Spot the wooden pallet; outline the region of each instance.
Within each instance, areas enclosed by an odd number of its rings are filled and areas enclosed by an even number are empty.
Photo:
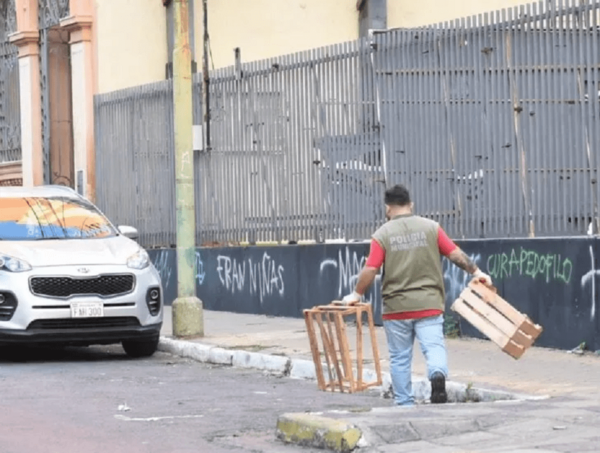
[[[331,305],[317,306],[304,312],[305,320],[319,388],[324,391],[328,390],[352,393],[362,391],[374,386],[382,385],[382,378],[375,330],[372,313],[371,304],[359,303],[345,306],[334,300]],[[363,354],[364,344],[362,320],[364,314],[366,314],[376,374],[376,381],[364,382],[363,377]],[[345,317],[353,317],[356,322],[356,357],[352,359],[346,328]],[[323,354],[326,361],[328,379],[325,378],[321,354]],[[317,330],[320,334],[321,342],[317,338]],[[324,347],[321,353],[320,344]]]
[[[474,279],[452,305],[451,309],[458,313],[482,333],[499,346],[503,351],[516,359],[520,358],[539,336],[543,330],[541,326],[535,324],[525,315],[518,311],[497,294],[496,288],[487,286]]]

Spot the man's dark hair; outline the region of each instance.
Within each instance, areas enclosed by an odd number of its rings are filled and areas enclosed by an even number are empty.
[[[407,188],[403,185],[396,185],[386,190],[385,195],[385,204],[390,205],[403,206],[408,206],[411,202],[409,192]]]

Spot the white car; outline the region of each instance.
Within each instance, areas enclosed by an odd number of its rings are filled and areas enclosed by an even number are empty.
[[[122,343],[125,352],[132,357],[148,357],[156,351],[163,319],[163,293],[160,276],[152,264],[146,251],[136,242],[137,232],[134,228],[122,226],[117,228],[90,202],[69,188],[60,186],[42,186],[33,188],[11,187],[0,187],[0,344],[35,344],[84,345]]]

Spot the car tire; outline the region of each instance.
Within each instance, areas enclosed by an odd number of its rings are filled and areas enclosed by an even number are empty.
[[[126,340],[122,342],[123,348],[128,356],[135,358],[149,357],[153,355],[156,351],[158,347],[159,341],[159,337],[155,337],[157,338],[142,340]]]

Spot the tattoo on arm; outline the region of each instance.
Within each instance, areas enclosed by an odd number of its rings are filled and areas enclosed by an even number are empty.
[[[454,264],[471,274],[477,271],[478,267],[462,250],[456,250],[455,252],[451,253],[448,257]]]

